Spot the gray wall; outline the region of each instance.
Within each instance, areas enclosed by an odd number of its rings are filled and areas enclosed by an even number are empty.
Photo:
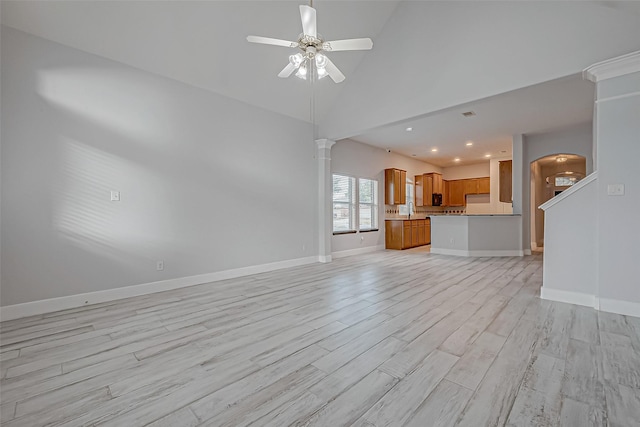
[[[1,51],[2,119],[1,305],[7,305],[318,255],[315,231],[317,220],[317,177],[313,136],[310,124],[269,112],[165,78],[3,27]],[[121,202],[110,202],[110,190],[121,190]],[[164,260],[165,271],[156,271],[156,260]]]
[[[639,243],[640,235],[640,175],[638,171],[638,161],[640,154],[640,71],[626,76],[610,79],[598,84],[597,122],[598,170],[597,204],[599,208],[598,231],[599,235],[598,250],[599,269],[598,274],[599,294],[603,308],[607,309],[602,299],[608,299],[636,304],[635,313],[640,302],[640,247]],[[625,196],[607,196],[607,187],[611,184],[625,184]],[[623,94],[628,96],[614,98]]]
[[[548,209],[545,213],[545,236],[543,286],[543,293],[549,290],[556,291],[565,291],[583,294],[587,296],[597,296],[597,233],[598,211],[596,192],[597,192],[597,181],[592,181]]]
[[[586,158],[586,173],[590,174],[593,170],[593,159],[592,152],[593,140],[592,123],[588,122],[557,131],[534,135],[524,136],[522,172],[523,172],[522,193],[523,243],[523,249],[530,249],[531,241],[531,170],[530,166],[532,162],[546,156],[557,154],[576,154]],[[514,174],[516,169],[514,164]],[[516,211],[514,203],[514,213]],[[514,189],[516,188],[514,180]]]

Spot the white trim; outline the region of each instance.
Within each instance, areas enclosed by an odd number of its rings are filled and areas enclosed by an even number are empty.
[[[384,250],[386,246],[382,245],[378,245],[376,246],[368,246],[349,250],[345,250],[332,253],[332,257],[336,259],[354,255],[364,254]]]
[[[430,251],[433,254],[451,255],[455,256],[474,257],[500,257],[523,256],[526,251],[520,250],[472,250],[470,251],[453,249],[437,248],[432,247]]]
[[[629,316],[640,317],[640,303],[627,301],[600,298],[599,301],[600,306],[598,310],[602,311],[625,315]]]
[[[600,81],[640,71],[640,51],[636,51],[631,53],[597,63],[583,70],[583,78],[596,83]]]
[[[595,295],[578,292],[569,291],[554,289],[550,289],[542,286],[540,293],[540,298],[542,299],[566,303],[579,305],[591,307],[595,307],[597,299]]]
[[[234,278],[272,271],[287,268],[310,264],[318,262],[318,256],[294,259],[204,274],[153,282],[99,291],[47,299],[0,307],[0,321],[5,321],[89,305],[160,292]]]
[[[319,255],[318,258],[318,262],[323,263],[330,263],[332,260],[332,255]]]
[[[336,142],[335,140],[325,139],[319,139],[315,140],[318,149],[331,149],[331,148]]]
[[[598,175],[598,171],[594,171],[589,175],[558,195],[552,198],[548,201],[537,207],[545,211],[556,204],[583,188],[593,181],[597,179]]]

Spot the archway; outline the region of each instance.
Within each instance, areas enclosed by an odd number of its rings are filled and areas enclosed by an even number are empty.
[[[537,207],[569,188],[586,176],[586,158],[580,155],[565,153],[559,153],[537,159],[530,164],[531,172],[530,211],[531,251],[542,251],[544,246],[544,212]]]

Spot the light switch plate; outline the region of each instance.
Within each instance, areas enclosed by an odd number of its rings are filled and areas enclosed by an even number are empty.
[[[111,190],[110,195],[111,193],[111,201],[120,201],[120,192],[115,190]]]
[[[623,196],[624,194],[624,184],[608,184],[607,189],[607,194],[610,196]]]

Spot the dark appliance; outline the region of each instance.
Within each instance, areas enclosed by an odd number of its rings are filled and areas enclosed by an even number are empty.
[[[432,206],[441,206],[442,204],[442,194],[438,193],[433,193],[432,196]]]

